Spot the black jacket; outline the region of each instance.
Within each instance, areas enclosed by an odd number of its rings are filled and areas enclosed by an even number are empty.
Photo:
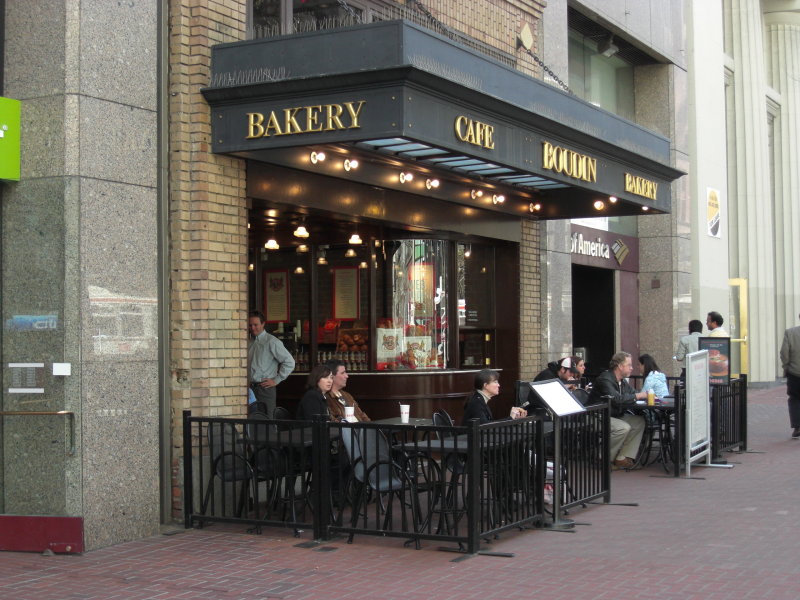
[[[462,425],[466,425],[471,419],[479,419],[481,424],[487,423],[493,420],[492,414],[483,396],[476,390],[468,399],[465,405],[464,414],[462,420]]]
[[[558,372],[560,368],[558,361],[553,361],[547,364],[547,368],[540,372],[534,379],[534,381],[542,381],[554,379],[558,378]]]
[[[296,420],[312,420],[315,415],[323,415],[327,417],[329,415],[327,401],[319,389],[315,388],[306,391],[299,404],[296,415]]]
[[[606,370],[599,375],[594,381],[590,395],[590,403],[599,403],[604,402],[603,396],[610,396],[610,413],[612,417],[619,417],[630,407],[636,403],[636,392],[626,380],[617,381],[615,374],[610,370]]]

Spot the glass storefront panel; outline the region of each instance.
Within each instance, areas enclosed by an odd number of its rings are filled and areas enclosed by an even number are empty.
[[[0,335],[2,355],[2,398],[0,412],[0,514],[68,516],[80,514],[75,483],[80,481],[80,462],[75,456],[76,439],[75,406],[67,403],[66,378],[53,373],[54,363],[63,363],[66,340],[68,315],[64,305],[68,282],[65,273],[65,243],[73,243],[66,234],[68,223],[64,215],[65,193],[63,179],[44,179],[19,183],[12,191],[3,189],[2,206],[0,306],[3,326]]]

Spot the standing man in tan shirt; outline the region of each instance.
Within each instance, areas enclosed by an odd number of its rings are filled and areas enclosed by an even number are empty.
[[[790,418],[790,425],[793,429],[792,438],[800,438],[800,326],[785,329],[782,345],[780,351],[780,358],[787,380],[788,405]]]

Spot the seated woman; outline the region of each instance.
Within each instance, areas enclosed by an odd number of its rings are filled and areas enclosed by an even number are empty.
[[[464,414],[462,420],[462,424],[466,424],[470,419],[479,419],[481,424],[494,420],[488,403],[493,397],[499,394],[500,388],[498,373],[489,369],[485,369],[478,372],[475,377],[474,390],[465,404]],[[527,416],[527,412],[523,409],[519,407],[512,407],[509,415],[511,419],[521,418]]]
[[[669,390],[666,379],[666,375],[661,372],[653,357],[648,354],[644,354],[639,357],[639,362],[642,367],[642,373],[644,377],[644,381],[640,391],[646,392],[651,389],[654,391],[656,397],[661,398],[669,395]]]
[[[333,383],[333,376],[330,368],[322,363],[313,368],[309,374],[307,381],[307,389],[299,404],[296,415],[296,419],[301,420],[312,420],[315,415],[323,415],[329,418],[329,413],[327,401],[324,395],[331,390]]]

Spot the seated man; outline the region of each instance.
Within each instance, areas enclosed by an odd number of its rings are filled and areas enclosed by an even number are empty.
[[[325,395],[331,419],[335,421],[340,421],[344,419],[345,415],[345,407],[354,407],[354,415],[359,422],[367,422],[371,420],[360,408],[352,395],[344,391],[348,377],[345,364],[342,360],[336,359],[331,359],[325,363],[328,368],[330,368],[333,374],[333,384],[330,390]]]
[[[609,364],[609,369],[603,372],[595,379],[590,396],[590,402],[604,402],[603,397],[610,396],[610,456],[614,467],[621,469],[631,468],[634,464],[645,426],[644,417],[637,415],[625,414],[626,408],[635,404],[636,400],[646,398],[646,392],[635,392],[627,380],[632,371],[631,355],[626,352],[618,352],[612,358]]]
[[[557,361],[553,361],[548,364],[547,368],[540,372],[534,379],[534,381],[542,381],[556,379],[561,379],[564,384],[569,386],[572,381],[578,372],[573,363],[571,357],[566,357]]]

